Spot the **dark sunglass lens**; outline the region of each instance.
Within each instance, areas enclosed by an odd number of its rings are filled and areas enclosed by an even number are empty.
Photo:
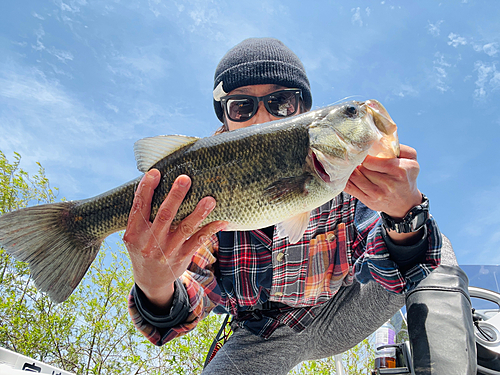
[[[227,100],[227,104],[228,114],[229,118],[234,121],[245,121],[249,119],[252,115],[254,107],[253,101],[249,99],[244,98],[242,99],[231,99]]]
[[[274,116],[281,117],[286,117],[291,115],[295,113],[297,109],[297,103],[296,96],[295,92],[287,91],[282,91],[270,95],[267,103],[269,109]]]

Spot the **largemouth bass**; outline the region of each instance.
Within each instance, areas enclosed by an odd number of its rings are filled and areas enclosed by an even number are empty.
[[[229,221],[228,230],[250,230],[276,225],[279,236],[294,244],[300,240],[308,224],[310,212],[342,192],[350,175],[368,154],[383,157],[398,157],[399,149],[396,125],[382,105],[376,99],[363,102],[348,102],[315,110],[293,117],[240,129],[205,138],[178,136],[161,136],[139,140],[134,147],[138,168],[142,173],[154,167],[161,171],[162,178],[154,193],[150,221],[154,218],[177,176],[184,173],[192,178],[192,185],[174,220],[174,225],[191,213],[200,199],[206,196],[213,196],[218,204],[203,223],[219,220]],[[108,235],[126,228],[128,217],[140,177],[119,187],[89,199],[36,206],[5,214],[0,217],[0,246],[17,259],[29,263],[32,276],[39,290],[48,294],[52,300],[59,303],[67,299],[79,283],[95,258],[103,241]]]

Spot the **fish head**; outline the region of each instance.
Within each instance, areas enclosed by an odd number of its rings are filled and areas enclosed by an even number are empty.
[[[357,165],[361,164],[365,157],[369,154],[379,157],[397,157],[399,153],[399,144],[397,136],[397,127],[383,106],[377,100],[369,100],[365,102],[351,101],[337,105],[324,108],[316,117],[309,127],[310,148],[309,157],[309,162],[313,167],[319,177],[328,184],[343,186]]]

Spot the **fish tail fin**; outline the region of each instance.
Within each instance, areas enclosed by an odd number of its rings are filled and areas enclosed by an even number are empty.
[[[79,202],[73,201],[35,206],[3,214],[0,218],[0,246],[5,248],[6,252],[18,260],[29,263],[32,277],[38,289],[43,292],[47,293],[53,302],[60,303],[67,299],[78,285],[98,253],[102,239],[93,237],[91,233],[86,233],[82,230],[75,230],[71,224],[78,218],[72,212],[72,207]]]
[[[383,105],[376,100],[371,99],[365,102],[369,113],[371,114],[375,125],[381,135],[381,139],[373,146],[369,154],[375,156],[389,158],[398,157],[400,153],[399,141],[397,131],[397,126]]]

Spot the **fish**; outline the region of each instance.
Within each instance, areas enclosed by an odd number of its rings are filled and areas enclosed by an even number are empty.
[[[211,195],[217,202],[215,209],[208,215],[203,224],[218,220],[228,221],[227,230],[252,230],[276,225],[278,236],[294,243],[300,241],[307,227],[311,211],[332,199],[342,192],[352,172],[369,155],[386,158],[399,157],[397,126],[381,103],[373,99],[362,102],[350,101],[317,109],[292,117],[247,127],[202,138],[179,135],[157,136],[138,140],[134,145],[134,153],[139,171],[144,173],[153,168],[160,170],[161,180],[154,192],[149,220],[153,221],[177,176],[184,174],[191,177],[191,186],[173,221],[174,226],[192,212],[201,198]],[[92,198],[38,205],[3,214],[0,218],[0,246],[17,259],[29,264],[31,275],[37,288],[57,303],[65,301],[79,284],[96,256],[104,239],[111,234],[126,228],[135,193],[142,177]]]

